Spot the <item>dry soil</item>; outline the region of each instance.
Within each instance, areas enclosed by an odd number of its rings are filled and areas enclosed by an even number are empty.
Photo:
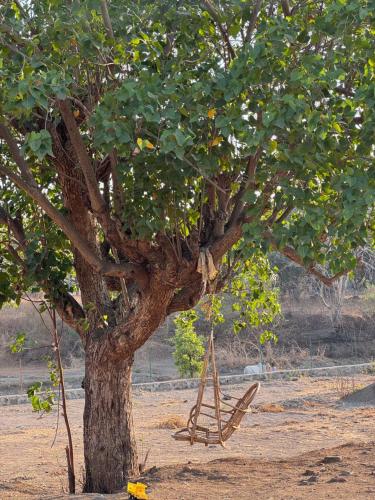
[[[291,381],[264,382],[255,402],[254,413],[246,416],[240,429],[235,433],[225,449],[215,446],[190,445],[175,441],[171,437],[172,430],[164,429],[163,422],[177,420],[179,416],[185,418],[196,397],[195,390],[134,394],[134,416],[141,460],[149,452],[146,475],[142,478],[149,486],[150,500],[235,499],[370,499],[375,498],[375,455],[374,428],[375,408],[345,408],[338,402],[347,390],[374,382],[372,377],[363,375],[349,380],[305,378]],[[48,499],[66,498],[66,476],[64,452],[65,438],[63,423],[61,417],[56,440],[53,446],[57,416],[53,413],[40,418],[31,412],[29,405],[0,407],[0,499]],[[74,437],[74,448],[79,490],[82,484],[82,422],[83,400],[69,401],[69,411]],[[225,387],[226,391],[238,396],[246,390],[246,384]],[[324,463],[324,457],[338,455],[335,463]],[[128,498],[124,492],[111,497]],[[78,495],[77,500],[90,496]],[[105,498],[93,494],[91,498]]]

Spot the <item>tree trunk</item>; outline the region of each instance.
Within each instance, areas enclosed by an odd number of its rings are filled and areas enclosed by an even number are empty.
[[[133,428],[131,390],[131,373],[132,361],[126,360],[113,360],[108,356],[103,362],[102,355],[99,360],[94,350],[87,348],[86,353],[84,428],[84,449],[86,477],[84,487],[84,492],[112,493],[122,488],[129,478],[138,473],[138,462],[135,438]]]

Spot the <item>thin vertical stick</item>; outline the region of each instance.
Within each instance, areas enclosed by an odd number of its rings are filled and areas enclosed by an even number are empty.
[[[74,495],[75,491],[75,480],[74,463],[73,446],[70,425],[69,420],[67,414],[67,409],[66,400],[64,379],[63,370],[60,351],[59,346],[59,342],[57,330],[56,315],[55,309],[52,309],[53,312],[49,311],[52,321],[53,327],[52,331],[55,349],[55,354],[59,372],[59,378],[61,390],[61,396],[63,411],[63,415],[65,423],[67,433],[68,441],[68,445],[66,448],[67,461],[68,465],[68,470],[69,492]]]
[[[61,397],[63,410],[63,414],[68,438],[68,446],[66,447],[68,474],[69,492],[73,495],[75,492],[75,480],[74,463],[73,448],[71,432],[67,411],[64,378],[59,343],[59,339],[57,329],[56,314],[55,309],[51,309],[45,301],[37,301],[45,306],[52,323],[52,329],[47,326],[42,314],[35,304],[33,299],[26,294],[29,301],[38,313],[43,324],[49,333],[51,334],[54,346],[55,356],[59,372],[59,399],[61,390]],[[60,412],[59,402],[58,404],[58,412]],[[54,440],[56,439],[56,434]],[[58,427],[58,420],[57,425]]]

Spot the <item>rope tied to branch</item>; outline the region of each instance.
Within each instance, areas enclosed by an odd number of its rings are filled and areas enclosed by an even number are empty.
[[[214,281],[218,274],[218,271],[215,266],[213,260],[212,254],[208,248],[205,248],[200,251],[196,271],[202,275],[202,282],[203,286],[202,295],[206,292],[208,285],[209,293],[212,293],[214,289]]]

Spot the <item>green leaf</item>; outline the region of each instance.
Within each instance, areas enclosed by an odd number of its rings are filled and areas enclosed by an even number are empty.
[[[32,132],[27,136],[26,141],[26,147],[36,154],[39,160],[43,159],[48,155],[54,157],[52,149],[52,139],[50,133],[44,129],[39,132]]]
[[[9,345],[9,347],[12,353],[19,353],[23,351],[25,346],[26,338],[26,334],[22,332],[18,333],[15,339]]]

